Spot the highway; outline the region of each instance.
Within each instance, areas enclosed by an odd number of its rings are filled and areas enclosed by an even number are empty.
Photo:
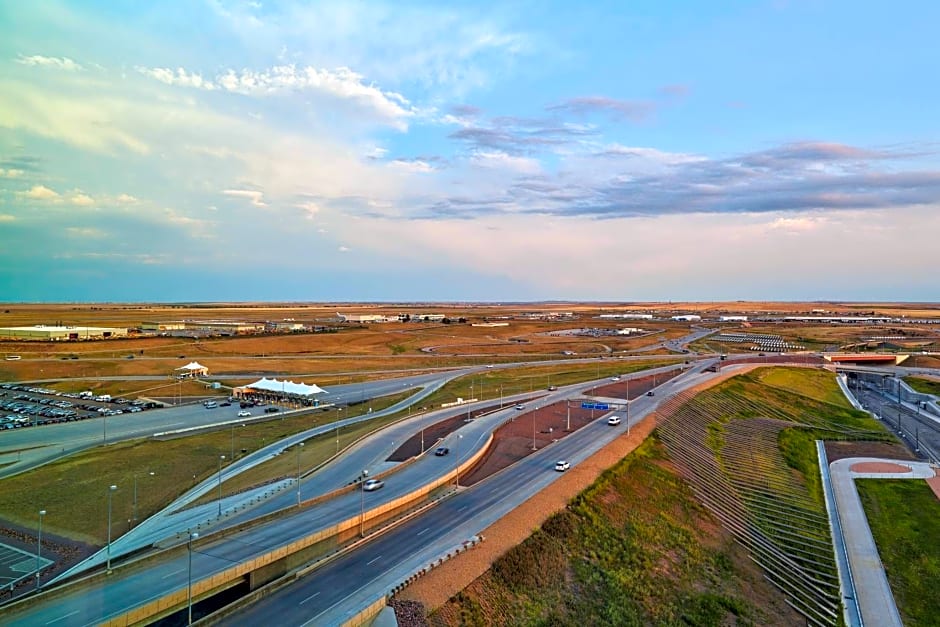
[[[46,603],[39,598],[36,605],[5,618],[32,624],[86,625],[98,622],[185,586],[187,582],[179,573],[186,573],[188,555],[184,548],[162,554],[145,568],[116,569],[110,577],[100,578],[80,586],[69,586]],[[193,555],[193,577],[197,580],[219,573],[237,563],[251,559],[317,530],[360,514],[360,492],[354,491],[317,506],[299,510],[245,531],[197,545]],[[520,502],[555,478],[552,466],[555,456],[566,456],[576,463],[617,435],[624,432],[624,428],[609,428],[601,419],[496,476],[516,487],[505,493],[489,487],[490,495],[484,502],[488,510],[470,501],[468,515],[479,524],[491,516],[497,517]],[[366,508],[389,501],[410,491],[430,478],[451,472],[458,455],[462,460],[481,446],[487,433],[500,418],[494,415],[492,421],[474,420],[459,430],[463,437],[459,444],[451,440],[452,455],[447,457],[427,456],[404,468],[388,479],[384,489],[364,495]],[[658,398],[644,398],[634,401],[634,419],[647,412]],[[677,389],[682,378],[692,380],[700,376],[687,373],[660,387],[668,390]],[[478,494],[488,489],[474,486],[467,493]],[[558,390],[559,398],[571,394],[571,390]],[[586,390],[594,383],[581,384]],[[501,503],[494,511],[493,502]],[[456,441],[457,433],[448,437]],[[508,408],[504,413],[516,411]]]

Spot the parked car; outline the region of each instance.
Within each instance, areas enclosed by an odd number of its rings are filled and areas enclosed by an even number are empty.
[[[449,454],[449,448],[447,447],[438,447],[435,451],[435,455],[438,456],[444,456]]]
[[[251,412],[247,410],[242,410],[237,413],[238,418],[239,417],[247,417],[251,416]]]
[[[613,415],[608,418],[608,425],[615,426],[621,424],[621,419],[618,415]]]
[[[380,480],[374,479],[369,479],[364,482],[362,486],[362,491],[374,491],[379,489],[384,486],[384,482]]]
[[[555,466],[555,470],[560,472],[564,472],[570,468],[570,462],[565,460],[561,460],[556,462]]]

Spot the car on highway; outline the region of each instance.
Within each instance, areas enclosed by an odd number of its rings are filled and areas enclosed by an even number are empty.
[[[556,462],[555,466],[555,470],[560,472],[564,472],[570,468],[570,462],[565,460],[561,460]]]
[[[654,391],[652,390],[651,390],[646,393],[646,396],[651,397],[655,395]]]
[[[379,489],[384,486],[384,482],[380,480],[376,479],[370,479],[365,481],[362,485],[362,491],[374,491]]]
[[[555,391],[557,390],[557,386],[553,385],[549,385],[547,389],[549,391]]]
[[[621,423],[621,419],[618,415],[614,415],[609,417],[607,421],[608,425],[615,426],[620,424]]]
[[[435,451],[435,455],[438,456],[445,456],[449,454],[449,448],[447,447],[438,447]]]
[[[266,407],[264,411],[266,413],[276,413],[280,410],[279,409],[278,407],[270,406],[271,407]]]
[[[247,417],[251,416],[251,412],[247,410],[242,410],[237,413],[238,418],[239,417]]]
[[[515,407],[516,410],[523,410],[525,409],[525,405],[523,404],[517,404]]]
[[[620,379],[620,377],[619,376],[615,376],[610,378],[611,381],[619,381]]]

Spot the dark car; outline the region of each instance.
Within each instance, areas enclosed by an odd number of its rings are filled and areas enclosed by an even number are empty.
[[[447,447],[440,447],[435,450],[435,455],[438,456],[444,456],[449,454],[449,448]]]
[[[272,407],[274,406],[265,408],[265,413],[276,413],[280,410],[279,409],[278,407]]]
[[[646,396],[650,396],[651,397],[655,395],[654,393],[655,392],[651,390],[647,392]]]
[[[227,407],[231,406],[231,403],[229,402],[222,402],[221,404],[220,402],[220,407]]]

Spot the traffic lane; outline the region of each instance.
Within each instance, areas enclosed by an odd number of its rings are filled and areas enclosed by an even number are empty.
[[[499,473],[461,492],[440,504],[421,517],[409,521],[362,547],[330,562],[308,576],[249,607],[234,618],[233,625],[251,625],[266,616],[277,615],[296,625],[317,616],[348,597],[365,584],[387,579],[390,571],[401,565],[406,565],[397,575],[398,581],[381,581],[380,587],[390,587],[415,570],[435,557],[441,547],[432,547],[430,553],[415,549],[415,544],[430,546],[442,542],[444,550],[470,537],[561,476],[554,468],[554,458],[566,458],[580,462],[594,452],[585,447],[586,441],[602,445],[621,434],[616,430],[607,430],[607,425],[598,421],[578,431],[583,431],[580,441],[564,439],[517,463],[513,472]],[[393,565],[378,572],[377,566]]]

